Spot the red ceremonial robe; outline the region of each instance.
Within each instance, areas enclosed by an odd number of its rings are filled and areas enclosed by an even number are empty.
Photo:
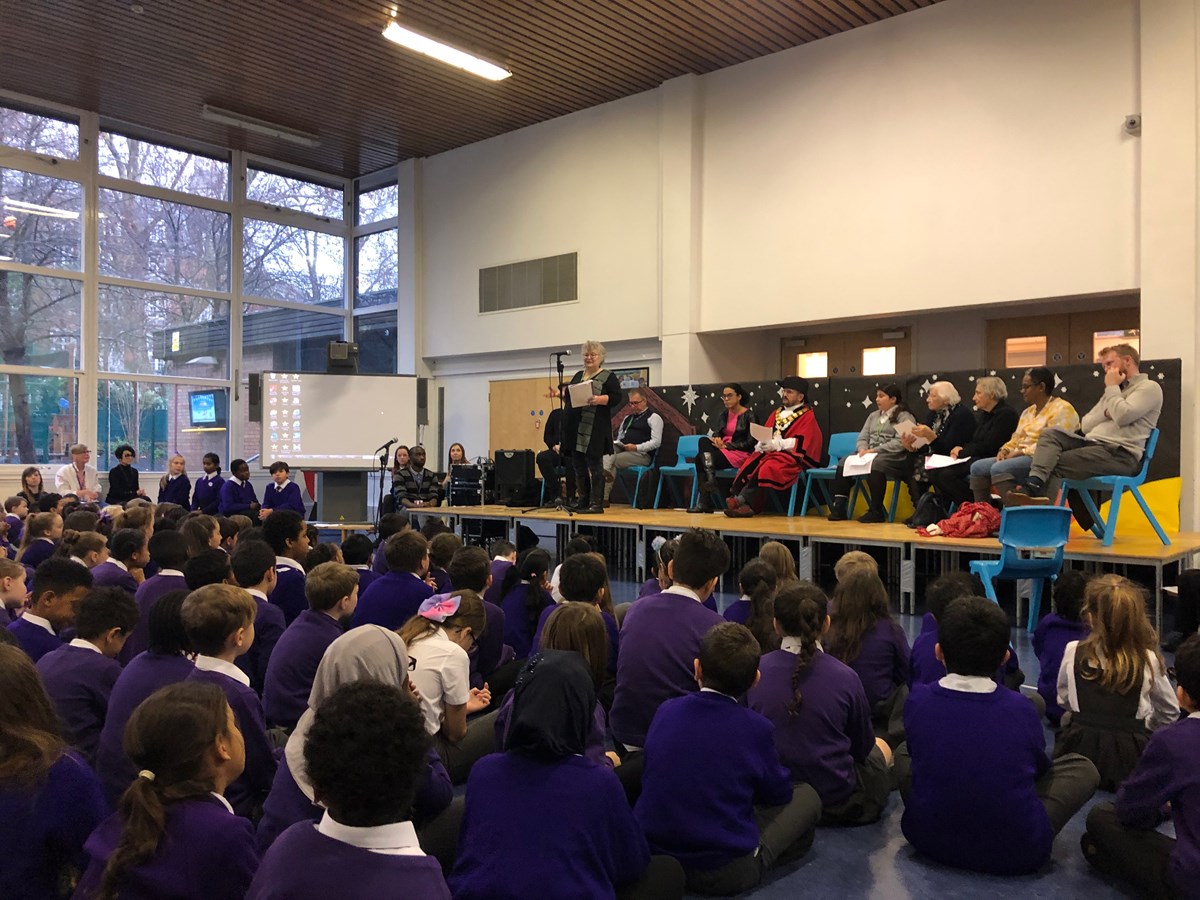
[[[819,466],[821,461],[823,442],[822,434],[811,407],[805,405],[800,408],[797,414],[787,414],[781,409],[774,410],[764,425],[773,429],[777,437],[797,439],[795,447],[791,451],[753,452],[740,467],[732,485],[732,493],[736,496],[751,480],[762,487],[775,490],[789,489],[803,470]]]

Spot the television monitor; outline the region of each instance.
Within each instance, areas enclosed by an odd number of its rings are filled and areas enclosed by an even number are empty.
[[[189,392],[188,397],[189,403],[190,425],[194,428],[211,428],[215,429],[228,427],[227,403],[227,396],[225,390],[199,390]]]

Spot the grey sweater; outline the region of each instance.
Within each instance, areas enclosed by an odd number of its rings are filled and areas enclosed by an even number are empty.
[[[1150,433],[1156,426],[1164,402],[1160,385],[1144,374],[1129,377],[1122,386],[1107,386],[1099,401],[1081,418],[1081,429],[1087,440],[1120,446],[1140,460]]]
[[[877,408],[868,417],[857,438],[856,449],[859,454],[871,450],[884,453],[901,453],[905,452],[896,431],[892,417],[883,417]],[[907,421],[915,424],[916,420],[912,414],[906,411],[899,413],[898,421]]]

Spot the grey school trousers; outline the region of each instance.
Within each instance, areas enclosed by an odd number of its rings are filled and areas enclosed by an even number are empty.
[[[1090,441],[1081,436],[1056,429],[1048,429],[1039,436],[1029,475],[1041,479],[1045,486],[1045,495],[1053,500],[1057,496],[1062,479],[1081,479],[1103,475],[1136,475],[1141,461],[1124,448],[1113,444]]]
[[[1130,828],[1121,824],[1112,801],[1094,805],[1087,818],[1086,831],[1081,840],[1084,855],[1088,862],[1099,871],[1132,884],[1143,894],[1154,897],[1172,897],[1180,895],[1168,877],[1168,861],[1175,844],[1175,840],[1155,830]]]

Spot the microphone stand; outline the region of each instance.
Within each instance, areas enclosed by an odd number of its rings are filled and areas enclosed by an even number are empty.
[[[563,361],[564,353],[551,353],[555,360],[558,378],[557,393],[557,409],[564,409],[563,392],[565,385],[565,367]],[[569,518],[574,518],[574,511],[560,501],[555,508],[558,512],[566,512]],[[539,505],[520,511],[524,514],[539,510],[543,508],[540,503]]]
[[[388,454],[386,449],[379,457],[379,468],[380,484],[375,521],[376,531],[378,531],[379,522],[382,514],[382,504],[385,494],[385,481],[387,472]]]

